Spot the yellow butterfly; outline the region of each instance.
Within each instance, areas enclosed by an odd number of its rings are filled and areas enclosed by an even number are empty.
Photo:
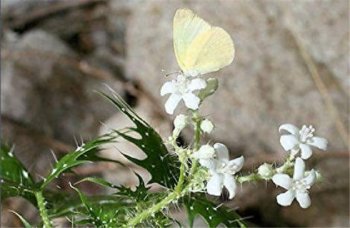
[[[180,9],[176,11],[173,23],[173,30],[174,48],[177,61],[182,71],[185,76],[196,76],[207,73],[216,71],[228,65],[233,61],[234,55],[234,44],[229,34],[221,28],[212,26],[188,9]]]

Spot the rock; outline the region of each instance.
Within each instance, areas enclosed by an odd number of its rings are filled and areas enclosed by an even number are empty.
[[[45,133],[54,138],[69,143],[75,144],[74,139],[76,136],[86,139],[91,138],[96,135],[100,123],[110,115],[115,112],[109,103],[104,101],[94,90],[108,89],[102,84],[105,82],[122,94],[123,92],[119,83],[111,78],[104,80],[83,74],[79,60],[72,50],[60,40],[51,34],[41,30],[34,30],[25,34],[17,40],[14,40],[15,44],[3,44],[2,55],[2,78],[3,82],[1,86],[2,90],[1,102],[2,114],[21,122],[25,123],[34,128]]]

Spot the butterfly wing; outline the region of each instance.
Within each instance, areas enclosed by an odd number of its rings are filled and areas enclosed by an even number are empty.
[[[187,52],[190,46],[193,41],[197,36],[206,32],[210,30],[211,26],[201,18],[194,14],[191,10],[187,9],[180,9],[176,11],[173,23],[173,29],[174,49],[178,64],[183,71],[185,71],[188,69],[188,65],[186,62],[187,57]]]
[[[180,67],[183,71],[191,74],[194,72],[198,74],[203,74],[216,71],[228,65],[232,62],[234,55],[234,44],[229,34],[221,28],[217,27],[213,27],[196,15],[191,10],[185,9],[181,9],[176,12],[174,19],[174,47],[177,60]]]

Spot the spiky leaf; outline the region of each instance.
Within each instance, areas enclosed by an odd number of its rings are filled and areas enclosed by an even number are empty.
[[[35,198],[33,194],[35,187],[33,180],[31,176],[20,161],[16,158],[13,152],[14,147],[10,147],[6,145],[1,145],[0,154],[0,168],[1,190],[1,195],[2,199],[9,197],[18,196],[22,196],[30,201],[35,205]]]
[[[74,167],[95,161],[109,161],[116,162],[120,164],[120,162],[108,159],[103,158],[96,155],[99,150],[99,148],[105,144],[110,143],[116,138],[116,134],[107,134],[102,136],[101,136],[94,140],[88,142],[79,147],[74,151],[67,154],[60,159],[54,166],[51,172],[44,181],[41,186],[42,189],[46,187],[52,180],[56,178],[62,173],[68,171]]]
[[[240,221],[241,219],[239,215],[225,206],[217,206],[212,202],[208,200],[204,194],[201,194],[196,196],[192,196],[184,199],[184,204],[186,208],[188,216],[190,226],[193,227],[194,218],[199,215],[203,217],[206,222],[208,223],[209,227],[216,227],[220,224],[224,224],[228,227],[245,227],[243,223]]]
[[[160,136],[151,126],[135,113],[132,109],[120,96],[115,93],[111,96],[101,93],[110,101],[134,123],[135,127],[130,127],[128,133],[117,131],[116,132],[125,139],[135,145],[144,152],[147,156],[143,161],[132,157],[126,154],[123,155],[133,162],[149,171],[152,177],[151,178],[150,183],[156,183],[170,188],[176,185],[178,174],[178,169],[179,165],[177,159],[169,155],[167,149]],[[141,137],[139,138],[133,137],[131,133],[135,133]]]
[[[97,227],[119,227],[127,222],[127,218],[129,218],[129,213],[135,210],[136,204],[136,200],[132,199],[122,196],[117,195],[109,196],[99,196],[100,200],[96,200],[97,197],[88,197],[77,188],[73,186],[71,186],[79,195],[81,202],[82,207],[76,208],[76,215],[82,218],[78,224],[91,224]]]

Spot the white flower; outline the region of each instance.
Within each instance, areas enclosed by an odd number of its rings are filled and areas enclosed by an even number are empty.
[[[301,150],[301,159],[308,159],[312,155],[312,151],[310,146],[313,146],[323,150],[326,150],[328,142],[325,138],[317,137],[313,135],[315,129],[311,125],[308,127],[304,125],[300,131],[296,126],[289,124],[284,124],[280,126],[279,131],[285,130],[291,134],[285,135],[280,136],[280,142],[283,148],[287,151],[291,150],[292,153],[295,154]]]
[[[213,147],[206,145],[201,147],[200,150],[194,153],[194,157],[198,158],[201,165],[209,169],[210,178],[207,183],[207,192],[211,195],[220,196],[224,186],[229,192],[229,198],[231,199],[235,196],[236,192],[236,183],[235,179],[233,175],[240,171],[243,165],[244,161],[244,157],[242,156],[233,160],[229,161],[229,154],[228,150],[226,146],[220,143],[216,143]]]
[[[214,127],[213,123],[207,119],[206,119],[202,121],[200,127],[202,131],[209,134],[213,129]]]
[[[160,94],[163,96],[170,93],[171,94],[165,104],[165,109],[168,114],[173,114],[175,109],[180,101],[183,100],[186,106],[187,107],[194,110],[198,109],[200,103],[200,99],[192,92],[202,89],[206,87],[206,81],[199,78],[191,79],[182,75],[178,75],[177,79],[167,82],[162,86]]]
[[[288,190],[284,193],[282,193],[277,196],[277,203],[283,206],[290,206],[295,197],[302,208],[307,208],[311,205],[311,201],[308,193],[308,189],[315,183],[316,179],[316,175],[314,170],[304,173],[305,165],[304,161],[300,158],[296,158],[294,170],[293,178],[291,178],[286,174],[275,174],[272,179],[275,184],[284,188]]]
[[[176,138],[179,135],[182,130],[186,127],[187,123],[187,116],[182,114],[178,114],[180,115],[177,115],[174,121],[174,127],[175,127],[173,131],[173,134]]]

